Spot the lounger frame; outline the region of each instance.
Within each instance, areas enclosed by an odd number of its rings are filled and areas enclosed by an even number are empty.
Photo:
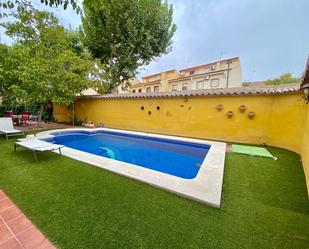
[[[17,141],[15,144],[14,142],[14,152],[18,151],[17,150],[17,147],[21,147],[29,150],[32,151],[35,161],[36,162],[38,162],[37,155],[37,153],[41,152],[52,151],[58,150],[59,151],[59,155],[62,155],[61,150],[64,146],[60,146],[60,147],[54,149],[44,150],[40,150],[37,148],[31,148],[24,146],[20,145]]]
[[[21,136],[25,137],[25,135],[24,131],[17,132],[15,133],[16,132],[12,133],[7,133],[3,131],[0,131],[0,133],[5,135],[6,137],[6,139],[7,141],[9,137],[14,136],[18,136],[23,135]]]
[[[25,136],[25,135],[24,131],[20,130],[14,128],[13,121],[11,117],[0,117],[0,133],[5,135],[6,136],[6,140],[8,140],[8,138],[12,136],[16,136],[23,135],[24,138]]]

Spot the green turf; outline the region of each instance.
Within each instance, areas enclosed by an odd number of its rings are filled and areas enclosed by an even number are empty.
[[[289,248],[309,248],[309,205],[304,176],[299,156],[289,151],[271,147],[267,148],[279,160],[228,153],[226,159],[222,208],[215,209],[150,186],[68,158],[51,153],[39,154],[39,164],[34,163],[31,153],[20,149],[17,153],[13,153],[13,139],[8,142],[0,138],[0,186],[32,220],[51,241],[60,248],[85,249],[108,248],[236,248]]]
[[[245,155],[258,156],[274,158],[274,156],[265,148],[255,146],[251,146],[243,145],[233,144],[232,147],[232,152],[234,153],[247,154]]]

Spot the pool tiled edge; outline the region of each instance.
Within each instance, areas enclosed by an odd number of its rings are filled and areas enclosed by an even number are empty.
[[[223,181],[226,143],[196,139],[179,137],[132,131],[105,128],[95,129],[75,128],[71,129],[46,131],[37,134],[37,139],[43,139],[54,136],[51,133],[63,131],[75,131],[77,130],[94,131],[102,130],[135,135],[139,135],[147,137],[153,137],[181,141],[195,143],[206,144],[211,146],[198,174],[194,179],[185,179],[141,167],[137,167],[129,163],[118,161],[84,152],[66,147],[62,149],[62,154],[69,157],[113,172],[122,175],[135,179],[176,194],[191,199],[219,208],[221,204],[221,197]]]

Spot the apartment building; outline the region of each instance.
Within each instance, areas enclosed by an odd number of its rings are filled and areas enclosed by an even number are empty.
[[[152,92],[162,92],[169,91],[169,80],[180,77],[179,76],[179,74],[176,69],[163,72],[143,77],[141,81],[135,81],[131,83],[131,88],[130,86],[129,92],[134,93],[138,93],[145,92],[143,93]]]
[[[131,81],[131,85],[129,89],[124,91],[119,89],[119,93],[140,93],[155,92],[178,91],[195,90],[223,88],[240,87],[242,86],[242,74],[239,56],[234,58],[226,59],[206,64],[184,69],[178,71],[175,69],[143,77],[141,81],[135,79]]]

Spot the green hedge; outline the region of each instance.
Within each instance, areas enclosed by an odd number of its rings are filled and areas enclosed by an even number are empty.
[[[35,115],[37,115],[38,111],[38,109],[37,105],[32,105],[10,104],[2,104],[4,103],[0,104],[0,116],[4,116],[4,113],[7,111],[13,111],[14,114],[19,115],[24,111],[30,112],[30,114]]]

